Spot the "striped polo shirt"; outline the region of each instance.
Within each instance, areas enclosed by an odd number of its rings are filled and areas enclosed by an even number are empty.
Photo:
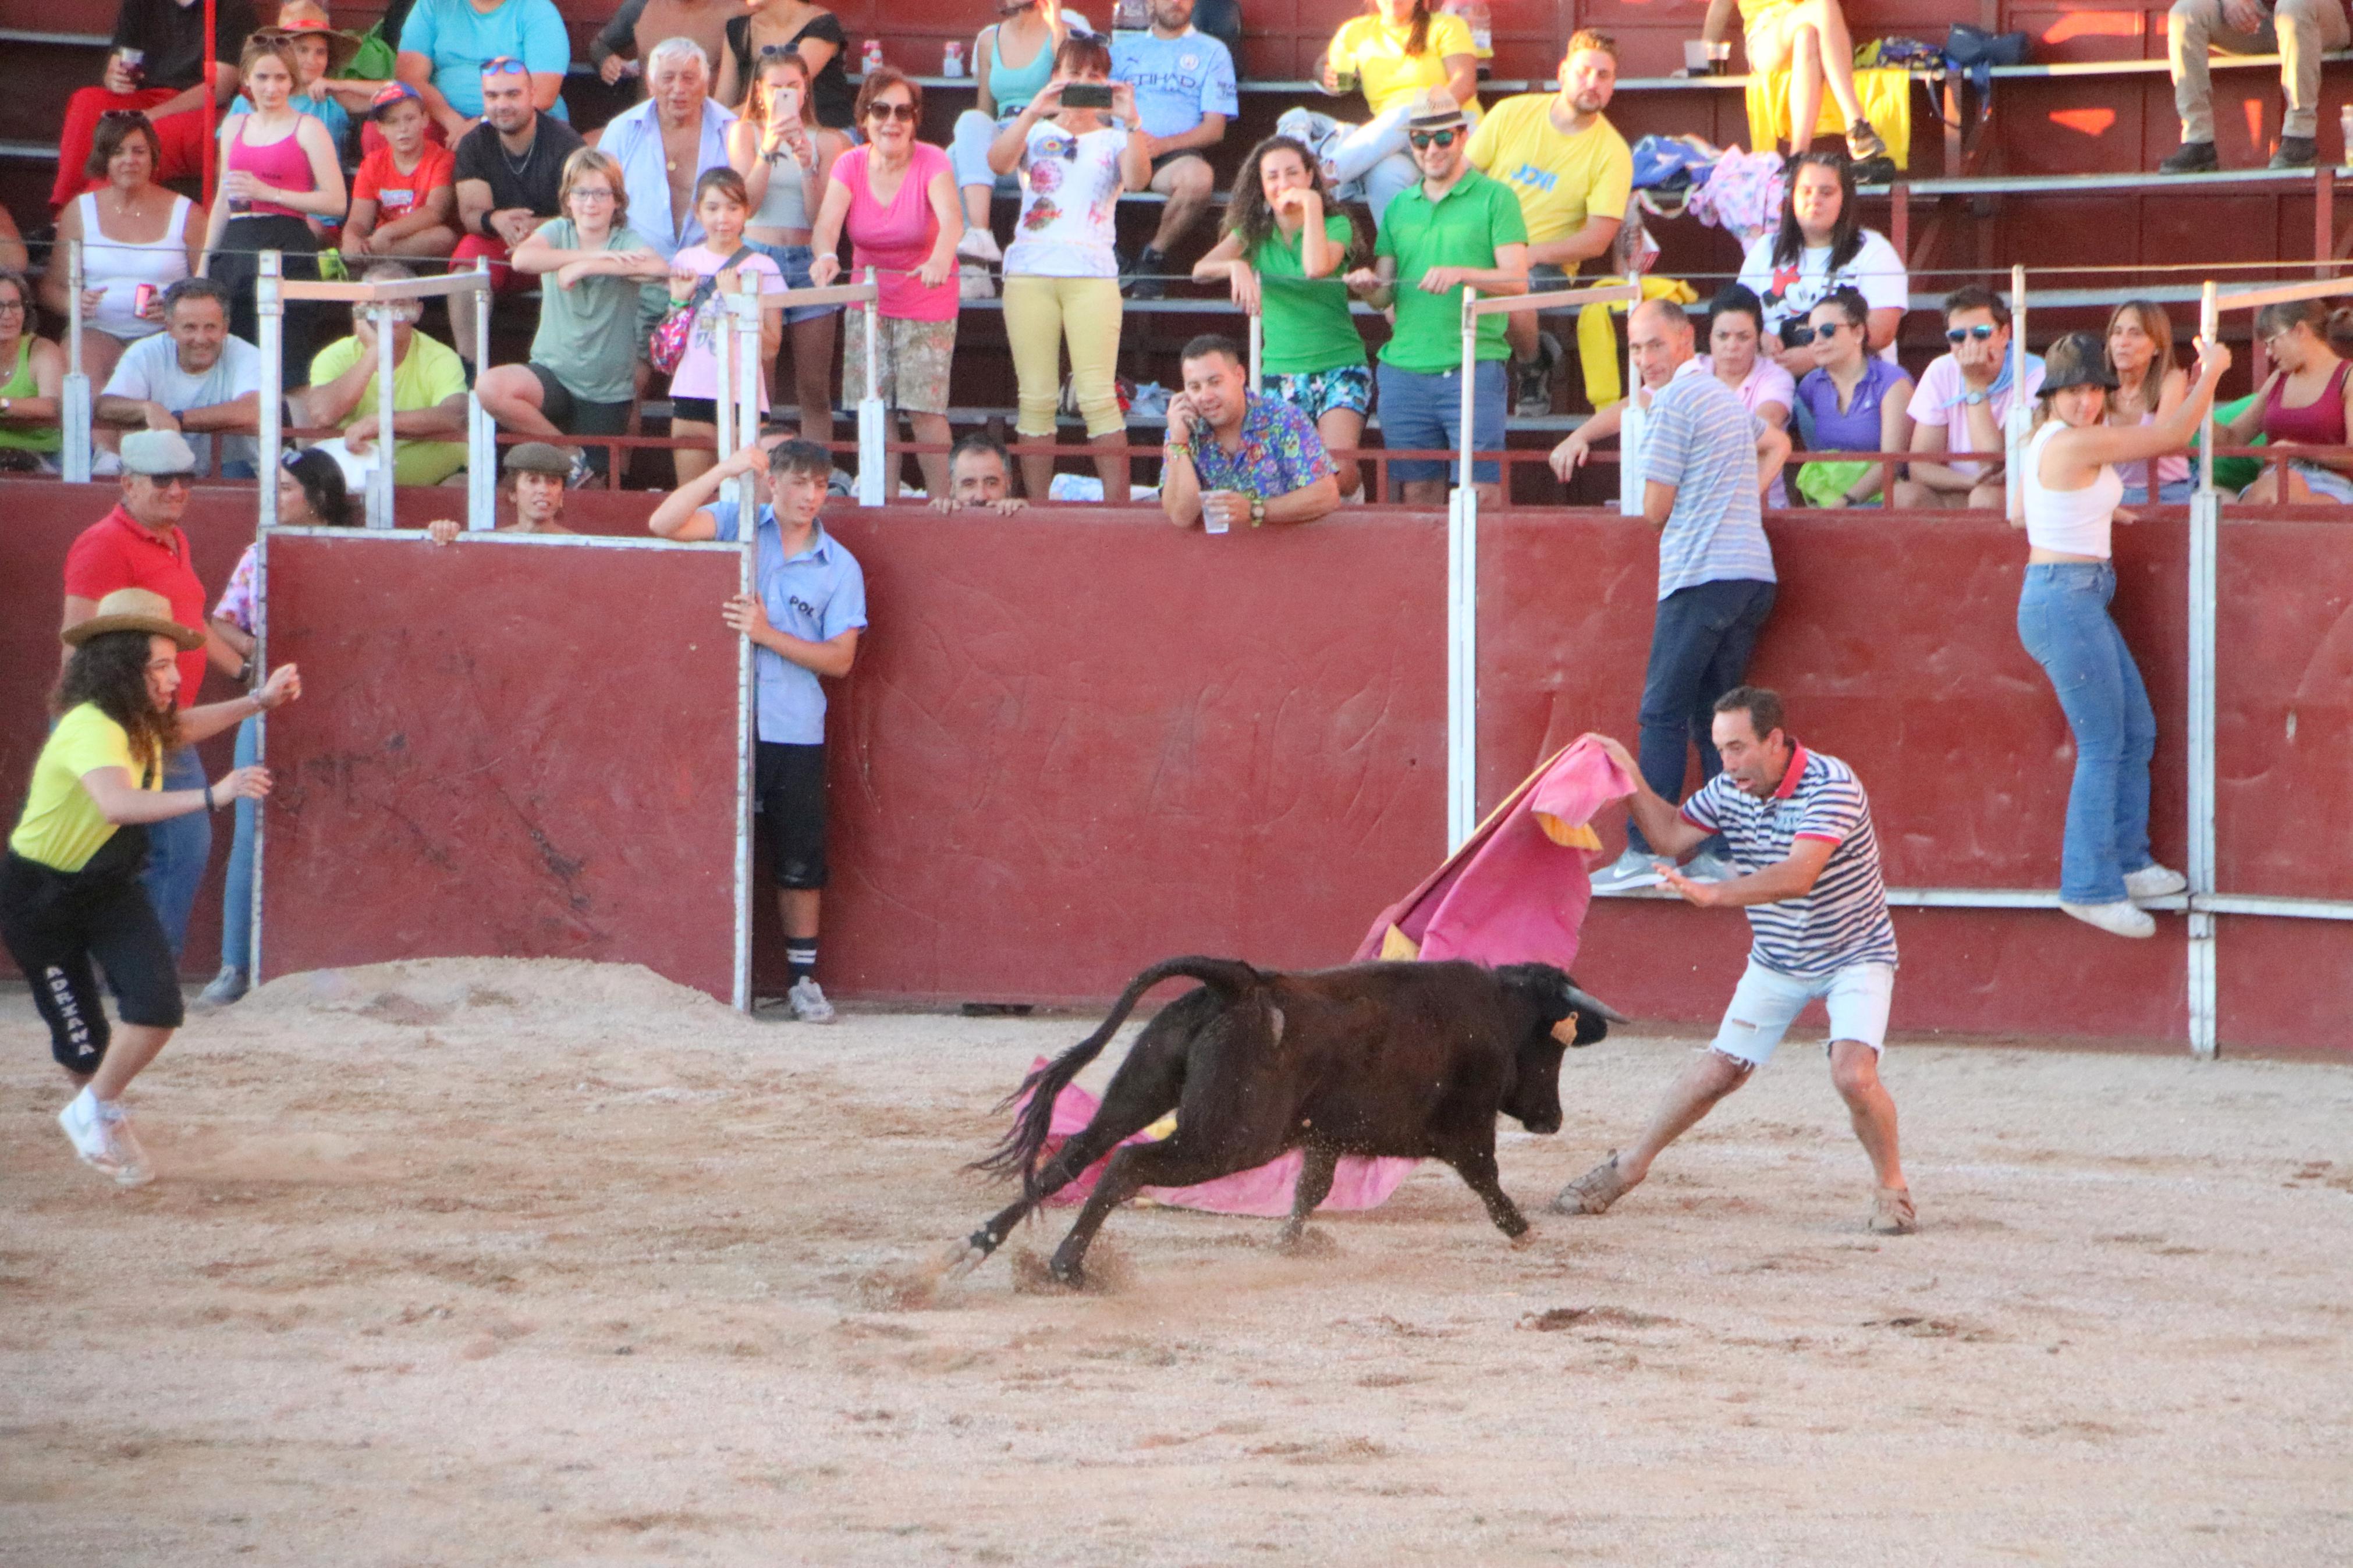
[[[1682,816],[1696,826],[1725,834],[1740,871],[1753,872],[1787,858],[1798,838],[1818,839],[1836,846],[1810,892],[1799,897],[1746,908],[1753,932],[1751,961],[1777,973],[1815,978],[1857,963],[1899,962],[1867,796],[1852,770],[1841,761],[1793,743],[1793,757],[1774,795],[1762,800],[1738,788],[1729,773],[1718,773],[1683,804]]]
[[[1765,426],[1735,393],[1694,359],[1680,365],[1672,380],[1657,393],[1643,425],[1641,458],[1645,479],[1677,489],[1672,509],[1661,535],[1658,597],[1662,600],[1677,590],[1713,581],[1777,581],[1769,545],[1761,525],[1757,443]]]

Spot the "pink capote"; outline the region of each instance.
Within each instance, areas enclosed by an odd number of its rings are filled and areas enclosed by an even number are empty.
[[[1557,753],[1523,782],[1454,854],[1406,898],[1382,913],[1356,953],[1355,963],[1381,959],[1395,930],[1422,960],[1463,959],[1492,965],[1544,961],[1567,970],[1574,960],[1591,893],[1586,853],[1598,846],[1585,825],[1604,804],[1634,793],[1636,781],[1598,747],[1580,741]],[[1267,1164],[1185,1188],[1143,1188],[1140,1195],[1162,1204],[1219,1213],[1273,1217],[1288,1216],[1303,1154],[1292,1149]],[[1321,1210],[1367,1210],[1386,1201],[1419,1162],[1411,1159],[1343,1156]],[[1054,1104],[1047,1152],[1089,1124],[1099,1104],[1097,1098],[1074,1084],[1064,1089]],[[1101,1177],[1108,1154],[1046,1201],[1056,1205],[1082,1203]],[[1122,1144],[1148,1142],[1166,1135],[1154,1129],[1132,1136]]]

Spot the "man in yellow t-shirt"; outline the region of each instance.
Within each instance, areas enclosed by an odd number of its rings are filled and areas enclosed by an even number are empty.
[[[1585,259],[1607,255],[1617,238],[1630,194],[1631,159],[1628,143],[1602,114],[1613,94],[1618,58],[1614,38],[1585,29],[1572,36],[1559,68],[1560,89],[1556,94],[1526,94],[1505,99],[1489,113],[1472,137],[1468,156],[1473,167],[1510,186],[1518,197],[1528,231],[1531,293],[1565,287]],[[1551,412],[1551,376],[1564,356],[1558,341],[1539,332],[1536,315],[1529,310],[1507,316],[1508,340],[1520,372],[1514,412],[1525,417]]]
[[[394,329],[395,479],[402,486],[442,484],[466,465],[467,385],[463,363],[453,350],[415,328],[422,307],[413,301],[397,306]],[[343,426],[345,447],[356,457],[370,452],[376,432],[378,360],[376,334],[362,307],[353,307],[354,335],[332,343],[313,358],[308,393],[309,424]],[[381,262],[368,268],[363,280],[375,282],[415,278],[413,270],[398,262]]]

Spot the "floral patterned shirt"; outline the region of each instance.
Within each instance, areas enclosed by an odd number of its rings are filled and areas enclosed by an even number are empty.
[[[255,632],[255,595],[257,571],[257,545],[248,544],[240,558],[214,612],[214,618],[228,621],[248,635]]]
[[[1229,455],[1211,432],[1196,427],[1192,458],[1201,491],[1229,490],[1268,500],[1306,487],[1337,469],[1329,460],[1314,424],[1296,406],[1269,395],[1249,396],[1237,450]]]
[[[1115,278],[1120,271],[1113,244],[1113,223],[1122,184],[1120,160],[1130,135],[1124,124],[1116,124],[1074,136],[1050,121],[1040,121],[1029,132],[1019,170],[1024,204],[1013,243],[1007,249],[1003,266],[1007,275]]]

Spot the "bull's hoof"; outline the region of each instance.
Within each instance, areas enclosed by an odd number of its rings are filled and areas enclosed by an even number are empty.
[[[1071,1290],[1081,1290],[1086,1287],[1086,1278],[1082,1265],[1075,1261],[1066,1263],[1058,1258],[1050,1263],[1048,1272],[1053,1282]]]
[[[1318,1258],[1330,1256],[1337,1252],[1338,1245],[1325,1230],[1303,1227],[1295,1231],[1287,1229],[1277,1237],[1273,1244],[1273,1250],[1282,1255],[1297,1258]]]

